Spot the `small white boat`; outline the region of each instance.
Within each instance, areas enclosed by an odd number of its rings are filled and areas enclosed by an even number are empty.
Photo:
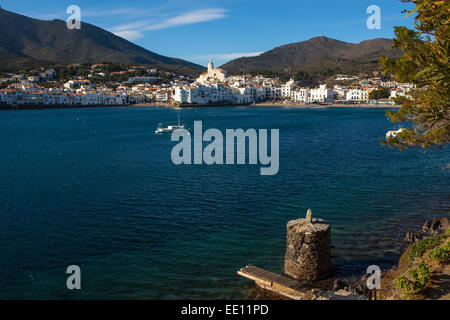
[[[181,123],[179,115],[178,116],[178,124],[176,125],[168,125],[164,127],[163,124],[164,123],[159,123],[158,127],[155,132],[155,134],[172,133],[176,130],[179,129],[184,129],[185,127],[185,125]]]
[[[399,133],[403,132],[406,129],[402,128],[396,131],[388,131],[386,134],[386,139],[396,138],[397,137]]]

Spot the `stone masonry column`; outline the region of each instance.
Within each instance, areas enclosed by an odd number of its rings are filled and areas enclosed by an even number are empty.
[[[290,221],[287,225],[287,244],[285,256],[285,260],[284,273],[294,279],[312,281],[324,278],[330,273],[331,267],[331,237],[329,224],[325,221],[321,219],[312,219],[312,212],[309,208],[305,219],[299,219]]]

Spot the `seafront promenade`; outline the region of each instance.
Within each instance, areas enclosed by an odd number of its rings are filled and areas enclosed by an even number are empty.
[[[185,108],[196,108],[219,107],[261,107],[284,108],[310,108],[314,109],[331,108],[376,108],[380,109],[393,108],[400,108],[400,105],[376,104],[325,104],[327,105],[315,104],[289,103],[282,103],[270,102],[249,104],[237,105],[220,105],[216,104],[200,105],[181,105],[159,102],[155,103],[147,103],[123,105],[22,105],[18,106],[4,105],[0,105],[0,110],[8,110],[12,111],[17,110],[28,110],[51,109],[66,109],[89,108],[115,108],[119,107],[126,108],[143,108],[147,107],[168,108],[180,109]]]

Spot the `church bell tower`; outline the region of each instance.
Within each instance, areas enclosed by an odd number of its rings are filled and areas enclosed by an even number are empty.
[[[214,71],[214,65],[212,61],[212,59],[210,59],[208,66],[208,72],[212,71],[213,69]]]

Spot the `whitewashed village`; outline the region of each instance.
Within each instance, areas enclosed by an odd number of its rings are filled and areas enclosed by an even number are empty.
[[[114,87],[103,85],[96,85],[89,79],[110,76],[102,72],[94,72],[99,65],[92,65],[92,73],[85,77],[77,77],[65,82],[52,81],[56,76],[56,71],[52,69],[42,71],[39,75],[11,74],[5,78],[0,78],[0,84],[7,84],[0,92],[0,103],[5,107],[30,106],[114,106],[158,103],[169,106],[224,105],[247,105],[268,102],[291,104],[394,104],[394,100],[399,97],[408,98],[411,90],[415,86],[411,84],[403,84],[392,81],[383,81],[377,77],[360,79],[356,76],[339,75],[335,77],[336,81],[350,81],[352,85],[336,85],[332,87],[322,84],[314,88],[301,87],[293,80],[284,83],[279,80],[261,76],[241,75],[228,75],[226,71],[215,67],[211,59],[207,71],[194,80],[165,71],[166,81],[161,81],[160,72],[156,69],[146,69],[146,76],[130,76],[128,80],[116,83]],[[389,90],[389,96],[382,99],[376,99],[370,98],[370,93],[375,90]],[[133,67],[128,70],[115,73],[131,75],[140,67]],[[54,83],[51,87],[42,85],[42,83]]]

